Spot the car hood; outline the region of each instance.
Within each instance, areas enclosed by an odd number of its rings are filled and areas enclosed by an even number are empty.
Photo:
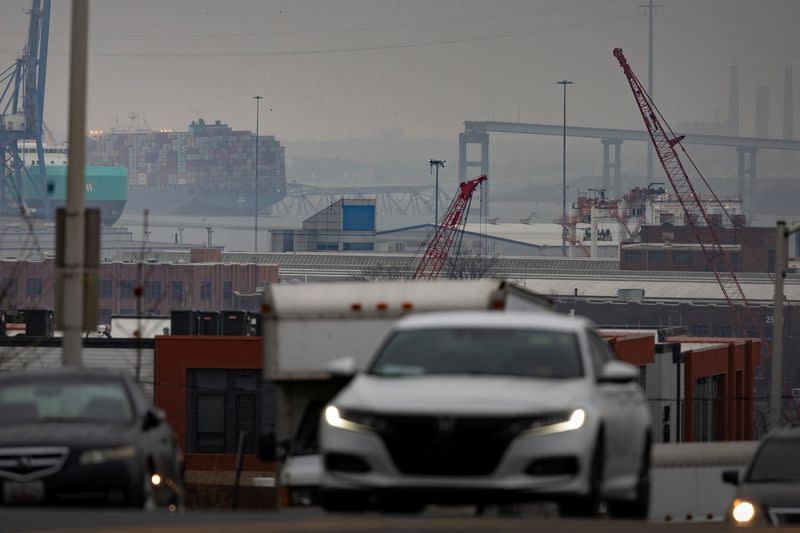
[[[112,446],[132,442],[135,438],[135,428],[131,426],[122,426],[118,424],[78,423],[39,423],[35,424],[4,425],[0,427],[0,447],[35,446],[66,446],[72,448],[82,448]]]
[[[588,388],[584,379],[566,380],[552,380],[508,377],[480,376],[379,377],[361,374],[349,384],[333,402],[341,407],[384,413],[396,413],[470,415],[506,415],[511,416],[568,409],[585,406]]]
[[[786,483],[746,483],[740,486],[738,493],[738,497],[748,499],[767,507],[800,507],[800,482],[788,482]]]

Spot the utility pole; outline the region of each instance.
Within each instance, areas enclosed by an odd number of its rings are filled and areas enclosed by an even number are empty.
[[[567,257],[566,244],[566,226],[567,222],[566,199],[566,91],[567,85],[573,84],[573,82],[568,80],[562,80],[555,83],[563,85],[563,129],[562,142],[563,154],[562,177],[562,224],[563,228],[562,233],[562,256]]]
[[[434,226],[438,225],[438,212],[439,190],[439,168],[445,166],[446,162],[445,160],[430,159],[429,164],[432,172],[434,167],[436,168],[435,175],[436,175],[435,182],[435,213]]]
[[[70,68],[69,149],[65,229],[63,302],[71,308],[63,314],[62,366],[82,366],[82,332],[84,309],[83,270],[85,244],[84,233],[84,194],[87,65],[88,36],[88,0],[73,0],[72,7]]]
[[[788,238],[792,234],[800,231],[800,223],[787,228],[786,221],[778,220],[776,224],[775,255],[775,277],[773,335],[773,348],[771,369],[770,406],[770,430],[777,429],[781,425],[783,385],[782,367],[783,353],[784,311],[784,279],[786,274]]]
[[[260,100],[264,98],[261,96],[255,96],[252,98],[256,100],[256,107],[257,111],[256,115],[255,162],[254,189],[255,194],[254,197],[254,252],[258,252],[258,176],[259,142],[259,118]]]

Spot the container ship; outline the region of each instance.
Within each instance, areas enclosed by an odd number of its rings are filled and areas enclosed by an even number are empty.
[[[114,130],[107,132],[93,132],[87,147],[87,158],[92,165],[126,167],[129,175],[127,206],[129,210],[147,209],[157,214],[236,216],[252,214],[254,205],[255,150],[258,146],[259,210],[268,213],[271,206],[285,197],[286,185],[285,156],[284,148],[274,136],[260,135],[257,140],[252,132],[235,130],[218,120],[211,124],[199,119],[190,123],[187,131],[159,130]]]
[[[85,172],[85,207],[100,208],[102,223],[109,227],[117,222],[126,206],[128,195],[128,170],[123,167],[113,166],[87,165]],[[50,200],[53,208],[64,207],[66,202],[67,163],[68,150],[65,144],[48,145],[44,144],[46,178]],[[34,217],[41,212],[42,203],[40,188],[27,179],[23,179],[22,194],[25,205]],[[19,142],[20,154],[30,171],[37,171],[35,144],[31,142]]]

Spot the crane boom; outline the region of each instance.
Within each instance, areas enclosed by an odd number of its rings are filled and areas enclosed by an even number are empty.
[[[746,326],[750,326],[764,341],[762,326],[755,316],[736,276],[730,258],[723,248],[707,212],[689,176],[676,148],[683,139],[684,135],[675,135],[631,68],[620,48],[616,48],[613,52],[625,74],[638,106],[656,153],[684,212],[686,219],[703,251],[706,261],[710,266],[728,304],[732,310],[743,334],[747,334]],[[689,157],[689,161],[698,173],[702,181],[708,186],[708,183]],[[714,199],[721,205],[717,196],[713,195]],[[702,222],[706,227],[699,227]]]
[[[412,279],[434,279],[438,276],[448,257],[456,237],[460,230],[463,234],[463,227],[466,221],[472,196],[475,190],[487,179],[486,175],[482,175],[474,179],[459,184],[459,189],[447,211],[438,222],[432,237],[415,270]]]

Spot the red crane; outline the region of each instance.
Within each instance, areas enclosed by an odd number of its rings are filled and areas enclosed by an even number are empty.
[[[613,52],[626,76],[658,157],[684,212],[687,224],[691,227],[704,254],[707,263],[711,268],[727,302],[732,310],[742,333],[747,334],[746,326],[750,326],[763,339],[763,331],[760,323],[755,316],[736,276],[729,257],[723,248],[707,212],[688,174],[677,148],[680,148],[682,154],[711,193],[713,200],[732,223],[732,218],[718,198],[689,155],[680,143],[685,137],[674,133],[627,62],[622,49],[616,48]]]
[[[411,279],[433,279],[437,278],[449,255],[457,236],[459,237],[455,252],[458,252],[473,193],[487,178],[485,174],[473,179],[459,184],[459,190],[453,199],[447,211],[442,217],[427,240],[428,244]]]

